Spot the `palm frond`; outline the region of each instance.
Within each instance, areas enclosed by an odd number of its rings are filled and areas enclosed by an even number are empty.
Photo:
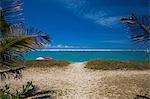
[[[46,41],[50,42],[50,38],[46,35],[44,34],[40,31],[34,28],[28,27],[30,28],[27,28],[23,21],[22,11],[22,7],[23,3],[19,0],[0,0],[0,66],[10,68],[13,66],[17,66],[16,61],[24,58],[24,53],[29,52],[27,51],[35,50],[43,45],[48,42]],[[21,72],[14,69],[15,70],[11,73],[18,75],[16,76],[17,78],[20,73]],[[3,72],[5,73],[0,73],[3,79],[4,77],[5,79],[6,74],[10,72]]]
[[[46,41],[50,41],[50,38],[46,35],[36,29],[32,28],[26,28],[24,23],[23,25],[22,9],[22,5],[23,3],[19,0],[0,0],[0,66],[10,68],[10,67],[15,66],[17,66],[16,61],[16,60],[25,58],[24,57],[24,53],[28,52],[26,51],[34,50],[39,47],[46,43]],[[14,78],[20,78],[21,76],[21,72],[22,68],[17,69],[13,69],[11,68],[11,69],[4,71],[0,72],[1,79],[5,79],[11,72],[11,76],[12,74],[16,77]]]
[[[21,24],[23,23],[22,8],[23,3],[19,0],[0,0],[0,34],[1,36],[6,35],[10,35],[8,34],[9,32],[9,26],[16,24]]]
[[[8,22],[6,23],[12,24],[16,24],[17,22],[17,24],[24,21],[22,20],[23,18],[22,14],[23,6],[22,8],[23,4],[20,0],[1,0],[1,15],[3,15],[4,16],[6,21]]]
[[[35,50],[40,47],[44,45],[47,42],[45,41],[50,41],[49,37],[47,35],[43,34],[42,33],[37,31],[38,30],[34,31],[33,28],[31,32],[32,32],[36,33],[31,35],[25,35],[28,34],[29,30],[28,31],[21,29],[21,31],[19,27],[19,30],[17,27],[13,27],[13,29],[11,26],[11,31],[10,31],[12,35],[3,37],[4,38],[0,38],[0,49],[1,59],[0,59],[3,64],[8,65],[9,65],[8,62],[10,63],[15,63],[13,62],[19,58],[23,58],[23,55],[26,51]],[[13,64],[9,64],[11,65]]]
[[[130,37],[133,41],[144,42],[149,42],[150,38],[150,23],[149,25],[150,21],[150,16],[148,15],[139,15],[133,14],[128,18],[124,17],[120,19],[122,22],[127,23],[127,31],[131,33],[131,37]]]

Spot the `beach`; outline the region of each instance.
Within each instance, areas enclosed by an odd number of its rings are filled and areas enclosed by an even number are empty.
[[[85,68],[85,66],[86,62],[74,62],[76,63],[72,63],[68,66],[60,67],[55,66],[53,67],[33,67],[27,68],[22,71],[23,78],[19,80],[11,79],[3,81],[5,82],[0,82],[3,85],[7,83],[14,90],[18,89],[24,84],[28,81],[32,81],[34,85],[35,85],[41,90],[53,90],[51,91],[53,92],[48,94],[51,95],[52,99],[132,99],[137,95],[142,95],[149,96],[150,98],[150,83],[149,85],[150,79],[150,70],[98,70],[93,70]],[[33,98],[34,97],[30,97],[29,99]]]
[[[150,25],[149,5],[149,0],[125,0],[127,1],[119,0],[0,0],[0,99],[150,99]]]

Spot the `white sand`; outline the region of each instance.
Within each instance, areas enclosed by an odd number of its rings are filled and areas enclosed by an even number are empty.
[[[42,89],[54,90],[59,91],[54,95],[56,99],[133,99],[134,96],[138,94],[139,95],[145,95],[150,96],[150,70],[144,71],[116,71],[105,71],[97,70],[95,71],[84,68],[85,64],[86,63],[73,63],[67,67],[63,67],[41,68],[29,68],[23,71],[23,76],[22,80],[10,80],[5,82],[7,83],[14,87],[14,89],[21,87],[21,85],[28,81],[33,81],[33,84],[38,86],[41,90]]]

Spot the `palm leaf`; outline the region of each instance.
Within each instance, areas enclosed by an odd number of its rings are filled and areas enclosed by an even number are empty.
[[[9,28],[10,26],[15,24],[19,24],[23,23],[22,9],[22,5],[23,3],[19,0],[0,0],[0,34],[1,36],[5,35],[9,35]]]
[[[45,39],[46,35],[42,35],[37,34],[33,35],[17,35],[3,37],[0,41],[0,53],[2,57],[3,57],[1,61],[3,61],[2,63],[6,61],[12,62],[12,63],[16,60],[17,60],[18,57],[21,57],[19,58],[23,57],[24,51],[35,50],[36,50],[37,47],[43,46],[43,45],[42,41],[38,40],[39,37],[41,37]]]
[[[150,23],[149,25],[150,21],[150,16],[148,15],[139,15],[133,14],[128,18],[124,17],[120,19],[122,22],[127,23],[127,31],[131,33],[131,37],[130,37],[133,41],[140,42],[149,42],[150,38]]]

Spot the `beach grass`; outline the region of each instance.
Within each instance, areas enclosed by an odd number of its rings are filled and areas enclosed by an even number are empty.
[[[116,69],[125,70],[145,70],[150,69],[149,61],[126,61],[112,60],[106,60],[94,59],[96,60],[91,60],[87,62],[85,68],[96,70],[118,70]]]
[[[28,68],[29,67],[44,67],[42,68],[51,67],[56,67],[54,66],[61,67],[67,66],[71,63],[70,62],[63,60],[57,60],[51,59],[53,60],[47,60],[43,61],[45,60],[40,61],[34,60],[27,60],[19,61],[18,63],[22,65],[23,65],[23,66]]]

